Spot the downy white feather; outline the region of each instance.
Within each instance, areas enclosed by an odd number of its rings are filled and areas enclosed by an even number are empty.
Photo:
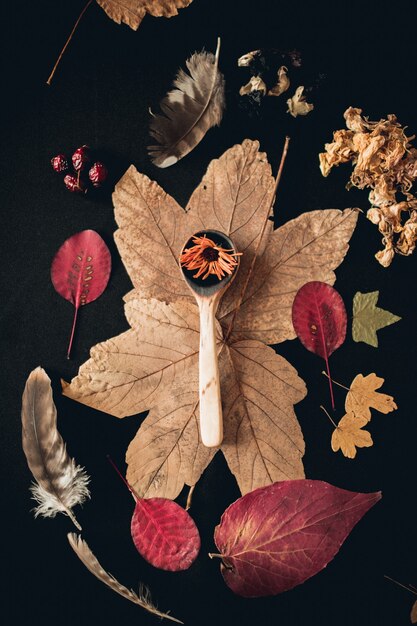
[[[90,479],[82,467],[78,466],[72,458],[67,453],[65,444],[56,426],[57,416],[52,394],[51,381],[44,370],[38,366],[28,377],[22,398],[22,442],[28,465],[36,482],[31,487],[32,497],[39,504],[34,510],[35,516],[54,517],[60,512],[67,514],[78,528],[81,529],[71,510],[77,504],[82,504],[90,495],[87,485]]]
[[[220,48],[220,39],[218,39],[216,54],[204,52],[194,53],[186,62],[189,74],[180,68],[173,83],[175,88],[167,94],[159,104],[163,115],[155,115],[151,112],[153,118],[150,125],[150,135],[160,144],[147,147],[153,163],[159,167],[163,168],[171,166],[190,152],[202,139],[208,130],[213,126],[220,124],[225,106],[224,85],[224,77],[218,69],[218,64]]]

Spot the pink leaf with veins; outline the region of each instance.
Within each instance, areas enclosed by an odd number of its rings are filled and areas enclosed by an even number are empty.
[[[107,286],[111,270],[111,257],[109,249],[99,234],[92,230],[85,230],[67,239],[59,249],[53,260],[51,268],[51,280],[56,291],[64,298],[73,304],[75,308],[73,324],[67,354],[69,359],[73,340],[78,311],[80,307],[97,299],[103,292]]]
[[[321,481],[309,480],[293,480],[280,482],[253,491],[233,503],[222,516],[220,524],[216,527],[214,540],[220,553],[222,560],[222,574],[226,583],[236,594],[246,597],[256,597],[279,594],[300,584],[320,571],[332,560],[355,525],[362,517],[381,497],[381,492],[365,494],[347,491]]]

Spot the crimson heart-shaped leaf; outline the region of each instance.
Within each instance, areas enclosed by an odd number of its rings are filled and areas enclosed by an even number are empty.
[[[331,354],[344,342],[346,335],[347,317],[344,303],[339,293],[331,286],[326,283],[318,281],[313,281],[307,283],[299,289],[295,297],[292,308],[292,320],[295,332],[303,345],[310,351],[325,359],[329,382],[332,406],[334,409],[334,399],[328,359]]]
[[[215,543],[221,554],[211,555],[222,558],[222,574],[226,583],[236,594],[246,597],[257,597],[277,594],[286,591],[303,582],[323,569],[334,557],[354,526],[369,509],[382,497],[380,492],[365,494],[346,491],[321,481],[309,480],[293,480],[275,483],[247,494],[232,504],[224,513],[215,531]]]
[[[75,308],[73,324],[67,354],[69,359],[78,312],[80,307],[97,299],[103,292],[107,285],[111,270],[111,257],[109,249],[99,234],[92,230],[84,230],[67,239],[57,252],[53,260],[51,268],[51,280],[56,291],[64,298],[73,304]]]
[[[162,498],[156,498],[144,499],[138,498],[131,523],[131,532],[134,543],[138,551],[149,563],[158,568],[171,571],[181,571],[189,568],[196,558],[199,552],[201,543],[198,530],[191,516],[181,507],[173,501]]]

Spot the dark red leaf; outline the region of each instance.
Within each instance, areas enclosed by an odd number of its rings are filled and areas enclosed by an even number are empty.
[[[201,543],[198,530],[190,515],[181,507],[173,501],[162,498],[156,498],[144,499],[138,498],[131,523],[131,532],[133,540],[138,551],[150,564],[161,569],[172,571],[178,571],[188,569],[196,558],[199,552]]]
[[[54,257],[51,268],[51,277],[54,287],[59,294],[74,305],[75,309],[74,319],[70,338],[67,356],[69,358],[73,339],[78,310],[80,306],[90,303],[99,297],[107,286],[111,269],[111,257],[109,249],[101,237],[94,230],[85,230],[74,235],[65,241]]]
[[[295,297],[292,309],[292,320],[295,332],[302,343],[308,350],[320,356],[325,360],[329,381],[332,405],[334,409],[334,400],[328,358],[344,342],[346,335],[347,317],[344,303],[339,293],[331,286],[325,283],[317,281],[311,281],[300,288]]]
[[[382,497],[380,492],[364,494],[347,491],[321,481],[309,480],[282,481],[254,491],[240,498],[225,511],[215,531],[215,543],[221,554],[222,562],[222,572],[225,582],[236,594],[247,597],[274,595],[286,591],[303,582],[324,568],[334,557],[354,526],[369,509]]]

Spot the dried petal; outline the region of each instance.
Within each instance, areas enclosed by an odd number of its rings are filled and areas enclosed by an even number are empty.
[[[273,96],[278,96],[282,95],[286,91],[287,91],[290,86],[290,81],[287,74],[288,70],[287,66],[282,66],[278,69],[277,76],[277,83],[273,88],[268,91],[268,95]]]
[[[320,167],[323,176],[327,176],[333,167],[351,160],[354,167],[347,187],[370,188],[369,200],[373,206],[368,212],[367,217],[376,225],[383,236],[384,249],[375,255],[380,264],[385,267],[389,266],[396,252],[405,255],[412,254],[417,240],[417,230],[412,212],[417,208],[417,199],[410,191],[414,181],[417,177],[417,150],[410,145],[414,137],[407,137],[405,130],[397,121],[395,115],[390,115],[374,123],[363,117],[361,109],[349,107],[344,114],[348,130],[336,131],[333,136],[333,142],[325,145],[325,152],[319,155]],[[406,195],[406,200],[397,201],[397,193]]]
[[[312,110],[314,109],[314,105],[306,102],[305,97],[303,94],[304,86],[298,86],[293,96],[287,100],[288,111],[293,117],[297,117],[299,115],[305,116]]]
[[[255,91],[259,91],[262,95],[266,95],[267,91],[267,88],[265,83],[260,76],[252,76],[249,82],[245,85],[240,88],[239,93],[240,96],[246,95]]]

